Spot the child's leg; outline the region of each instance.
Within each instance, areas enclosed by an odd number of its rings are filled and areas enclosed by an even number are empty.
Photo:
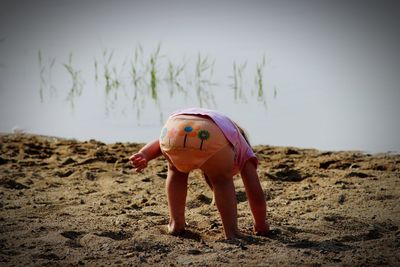
[[[256,167],[249,159],[245,164],[241,172],[242,179],[245,187],[246,193],[250,206],[253,215],[254,223],[254,227],[255,233],[261,235],[265,235],[269,231],[269,227],[266,218],[266,203],[264,193],[261,186],[256,169]]]
[[[209,186],[212,191],[213,189],[213,187],[211,182],[209,178],[206,173],[203,173],[205,180],[208,186]]]
[[[228,145],[211,157],[201,168],[206,174],[212,186],[216,203],[221,217],[224,229],[225,235],[227,239],[240,237],[240,231],[238,230],[237,217],[237,207],[235,189],[232,174],[234,155],[231,147]]]
[[[179,171],[170,163],[168,169],[168,174],[166,182],[166,192],[168,201],[169,209],[170,219],[168,227],[168,232],[173,235],[178,235],[184,231],[185,227],[185,209],[187,190],[188,174]]]
[[[206,173],[203,172],[203,174],[207,184],[213,192],[213,196],[212,201],[210,205],[213,206],[215,205],[215,198],[213,186],[209,178]]]

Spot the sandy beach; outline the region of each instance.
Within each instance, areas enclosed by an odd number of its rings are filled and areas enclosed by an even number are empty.
[[[251,235],[252,220],[242,182],[239,176],[234,178],[238,202],[239,224],[246,237],[240,240],[224,241],[222,227],[216,207],[211,204],[212,194],[198,171],[190,175],[186,214],[188,226],[185,234],[181,237],[170,236],[166,232],[168,212],[164,186],[167,171],[165,158],[154,160],[142,174],[133,172],[128,161],[129,156],[140,149],[143,144],[131,143],[119,143],[107,144],[93,140],[83,142],[58,138],[23,134],[1,134],[0,139],[0,266],[140,266],[144,265],[159,266],[331,266],[400,266],[400,154],[368,154],[354,151],[334,152],[284,147],[256,146],[254,150],[260,162],[258,172],[266,196],[271,233],[267,238]]]

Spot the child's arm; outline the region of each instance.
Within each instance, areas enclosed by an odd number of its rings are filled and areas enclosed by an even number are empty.
[[[148,162],[156,158],[162,154],[161,151],[158,138],[155,140],[150,142],[143,147],[139,152],[132,155],[129,159],[131,163],[138,173],[139,172],[140,172],[147,167]]]
[[[241,176],[245,187],[246,193],[250,206],[253,215],[254,223],[254,230],[257,235],[266,235],[269,230],[269,226],[266,219],[266,203],[264,193],[261,186],[256,169],[256,167],[252,161],[248,160],[245,164],[241,171]]]

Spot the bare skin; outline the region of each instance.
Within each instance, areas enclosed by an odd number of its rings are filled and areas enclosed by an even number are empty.
[[[129,159],[132,165],[138,173],[139,172],[140,172],[147,167],[148,162],[162,155],[158,139],[157,139],[150,142],[143,147],[139,152],[132,155]]]
[[[170,218],[168,228],[168,232],[173,235],[178,235],[184,232],[185,228],[185,208],[187,192],[188,177],[188,173],[183,173],[178,170],[171,164],[169,164],[168,169],[168,173],[166,183],[166,191],[168,202]]]
[[[256,235],[262,236],[266,236],[269,231],[269,226],[266,219],[266,215],[267,209],[263,191],[261,187],[255,165],[252,161],[247,161],[242,169],[241,174],[242,180],[244,184],[247,197],[249,201],[250,206],[253,216],[253,220],[254,224],[253,231]],[[205,179],[211,190],[214,191],[214,189],[209,177],[205,172],[204,175]],[[215,196],[211,204],[211,205],[215,204]]]
[[[231,172],[234,164],[234,156],[233,151],[230,146],[226,146],[206,161],[201,168],[204,173],[207,183],[213,191],[217,207],[220,214],[224,229],[226,239],[239,238],[242,236],[238,228],[237,217],[237,207],[235,189]],[[170,219],[168,227],[168,232],[173,235],[180,235],[185,229],[185,206],[187,191],[187,186],[188,174],[180,172],[169,162],[168,169],[168,174],[166,184],[166,190],[169,208]],[[241,171],[242,178],[253,216],[255,234],[264,236],[268,234],[269,228],[266,218],[266,206],[264,194],[259,181],[255,164],[249,160],[245,164]],[[129,158],[134,168],[139,172],[146,168],[149,161],[162,155],[158,140],[154,140],[143,147],[140,151]]]
[[[260,184],[255,164],[249,160],[245,164],[241,171],[241,175],[242,179],[245,189],[247,197],[253,217],[254,225],[253,230],[256,235],[266,236],[269,231],[269,226],[266,219],[266,214],[267,210],[266,205],[264,193]]]
[[[225,236],[228,239],[237,238],[242,236],[238,228],[237,217],[237,206],[235,190],[233,182],[233,178],[231,173],[234,165],[234,156],[233,151],[228,144],[226,147],[222,149],[205,162],[201,169],[206,174],[212,186],[216,204],[222,220]]]

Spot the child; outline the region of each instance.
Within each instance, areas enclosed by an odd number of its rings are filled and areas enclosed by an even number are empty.
[[[180,235],[185,230],[185,204],[186,200],[188,175],[191,170],[202,169],[207,183],[213,191],[216,204],[222,220],[225,235],[226,239],[241,237],[237,222],[237,210],[236,195],[232,176],[240,171],[253,216],[254,226],[254,232],[258,235],[266,235],[270,229],[266,219],[266,204],[264,194],[260,184],[256,170],[258,162],[254,153],[251,148],[243,131],[232,121],[227,117],[215,111],[201,108],[191,108],[174,112],[168,119],[161,133],[160,138],[147,144],[137,153],[130,157],[131,163],[139,173],[146,167],[149,161],[163,154],[168,161],[168,174],[166,182],[166,190],[169,208],[170,219],[168,227],[169,234]]]

